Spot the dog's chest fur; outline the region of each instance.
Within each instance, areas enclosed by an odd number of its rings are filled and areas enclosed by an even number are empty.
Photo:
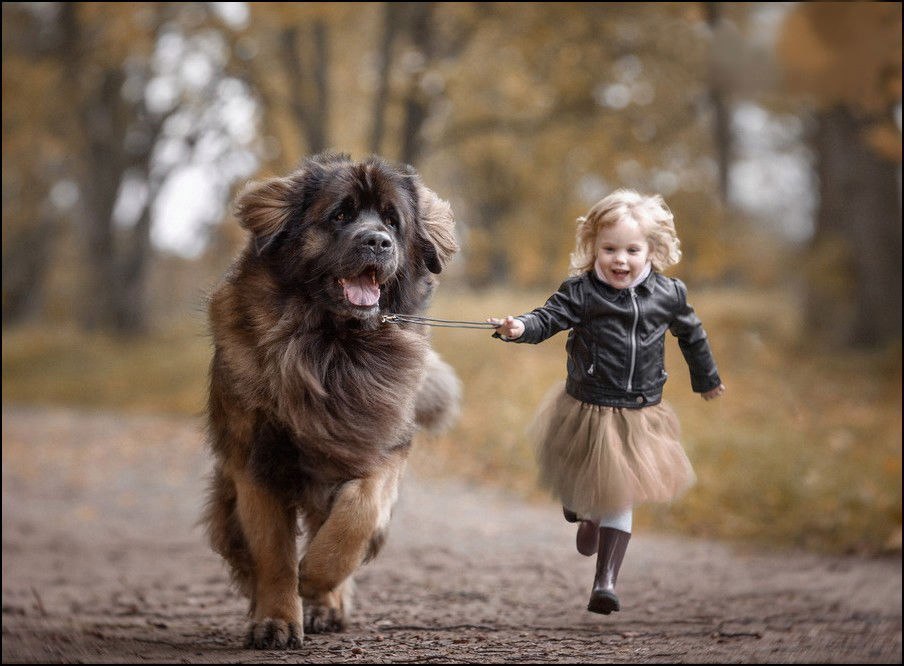
[[[428,344],[423,336],[387,323],[374,330],[346,328],[332,324],[328,320],[312,321],[309,308],[274,302],[264,291],[253,299],[238,298],[250,290],[227,283],[213,296],[211,312],[218,357],[224,376],[249,412],[257,413],[252,451],[267,449],[266,459],[280,458],[281,462],[272,467],[282,467],[286,456],[297,450],[301,467],[320,477],[358,476],[379,464],[388,450],[409,444],[414,428],[415,395],[422,379]],[[275,444],[275,440],[291,444],[291,448]]]

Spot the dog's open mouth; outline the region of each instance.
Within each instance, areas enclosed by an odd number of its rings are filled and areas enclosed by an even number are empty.
[[[372,307],[378,303],[381,293],[380,286],[377,280],[376,273],[374,269],[367,269],[356,277],[348,278],[341,278],[338,280],[342,287],[346,298],[349,302],[356,306],[363,307]]]

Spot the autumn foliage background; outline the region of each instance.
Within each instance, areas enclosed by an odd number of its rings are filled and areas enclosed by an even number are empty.
[[[901,6],[897,3],[420,3],[3,3],[3,401],[113,410],[175,412],[194,418],[202,411],[209,351],[203,299],[245,239],[228,208],[235,191],[248,179],[283,173],[308,154],[331,148],[362,157],[372,152],[415,165],[428,183],[454,206],[462,251],[445,274],[431,311],[435,316],[468,320],[521,312],[541,304],[566,275],[576,217],[616,186],[663,193],[674,213],[685,257],[671,273],[685,280],[712,342],[729,393],[711,404],[692,394],[680,353],[669,339],[667,396],[679,413],[699,483],[680,503],[638,511],[639,527],[820,549],[876,553],[901,548]],[[413,463],[416,474],[452,474],[507,487],[531,501],[548,502],[534,487],[535,468],[523,429],[547,386],[564,376],[564,335],[536,347],[501,345],[479,331],[436,331],[435,346],[463,379],[465,401],[459,426],[441,438],[419,438]]]

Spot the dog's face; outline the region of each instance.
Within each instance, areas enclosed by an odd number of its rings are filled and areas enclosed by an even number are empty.
[[[357,162],[344,155],[323,154],[306,161],[300,169],[286,177],[250,185],[237,200],[237,213],[243,226],[251,232],[251,249],[276,277],[281,286],[291,292],[303,294],[340,319],[375,321],[382,311],[409,312],[421,306],[429,291],[429,273],[438,273],[456,249],[450,206],[423,185],[411,167],[398,168],[377,157]]]

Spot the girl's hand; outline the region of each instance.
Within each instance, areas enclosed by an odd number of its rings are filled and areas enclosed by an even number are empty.
[[[488,318],[487,321],[495,326],[498,334],[504,338],[509,339],[515,339],[521,336],[525,329],[523,322],[510,315],[503,319],[492,318]]]
[[[703,399],[708,401],[717,398],[723,394],[726,390],[725,386],[721,383],[719,386],[705,393],[701,394]]]

